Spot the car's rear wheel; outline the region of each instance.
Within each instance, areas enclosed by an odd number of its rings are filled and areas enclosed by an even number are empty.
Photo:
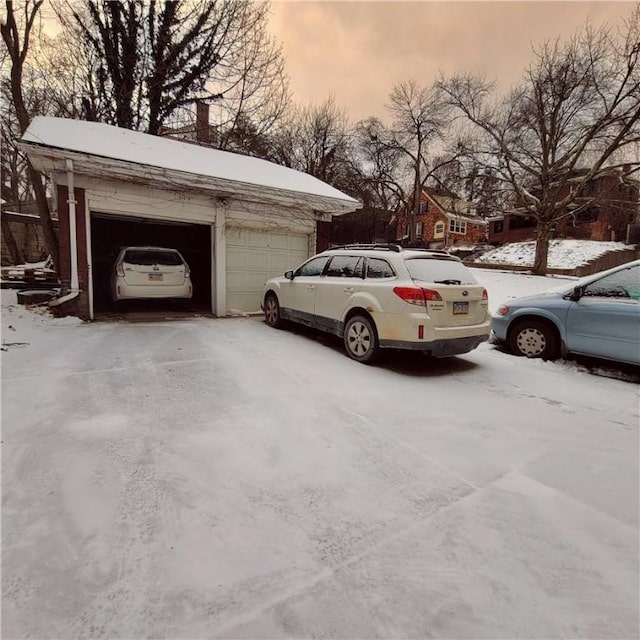
[[[374,324],[371,320],[364,316],[357,315],[350,318],[346,323],[344,335],[344,344],[347,354],[353,359],[363,363],[371,363],[375,361],[379,355],[379,348],[377,335]]]
[[[514,354],[520,356],[525,356],[531,358],[541,358],[547,360],[552,360],[558,357],[558,339],[555,330],[548,324],[544,322],[535,320],[523,320],[515,325],[509,334],[509,347]]]
[[[274,328],[279,328],[282,324],[282,319],[280,313],[279,303],[277,297],[272,292],[265,297],[264,307],[265,321],[267,325]]]

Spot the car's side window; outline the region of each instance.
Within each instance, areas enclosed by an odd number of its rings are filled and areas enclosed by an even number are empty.
[[[630,299],[640,300],[640,267],[632,267],[598,279],[591,283],[584,288],[583,295],[593,297],[600,297]]]
[[[366,277],[369,278],[383,278],[394,277],[395,273],[392,268],[386,260],[375,258],[367,258]]]
[[[320,276],[322,273],[329,259],[328,255],[315,258],[300,266],[295,273],[296,276]]]
[[[325,274],[326,276],[341,277],[354,277],[363,278],[363,266],[364,260],[362,257],[354,256],[344,256],[340,255],[332,258]]]

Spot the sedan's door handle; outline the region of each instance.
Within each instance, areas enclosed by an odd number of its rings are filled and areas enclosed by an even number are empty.
[[[309,285],[307,286],[308,290],[312,290],[315,289],[315,285]]]
[[[346,287],[342,290],[347,293],[352,293],[354,290],[354,288],[352,287]]]

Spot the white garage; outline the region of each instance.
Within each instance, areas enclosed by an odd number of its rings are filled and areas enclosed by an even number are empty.
[[[286,271],[295,267],[305,260],[313,250],[313,234],[297,234],[275,231],[226,227],[226,241],[227,307],[229,314],[239,310],[256,310],[260,308],[261,295],[264,282],[271,277],[281,275]]]
[[[60,311],[87,319],[96,318],[96,301],[104,301],[104,281],[111,269],[109,261],[116,245],[179,242],[181,254],[192,252],[200,293],[199,301],[213,314],[219,316],[260,310],[260,295],[265,280],[294,267],[323,247],[320,236],[333,217],[358,209],[361,203],[314,177],[274,163],[169,138],[162,138],[99,123],[44,117],[35,117],[19,144],[36,168],[50,175],[54,188],[59,221],[60,277],[64,289],[55,304]]]

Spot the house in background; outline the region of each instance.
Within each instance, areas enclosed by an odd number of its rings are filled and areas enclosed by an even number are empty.
[[[555,237],[601,241],[628,241],[629,227],[638,220],[640,183],[628,178],[623,181],[624,174],[628,173],[631,168],[627,166],[623,170],[611,171],[586,184],[574,202],[567,209],[564,216],[556,223]],[[536,221],[533,217],[513,213],[489,217],[489,244],[500,245],[507,243],[534,240],[536,236]],[[568,195],[569,189],[576,189],[576,184],[587,170],[580,170],[573,181],[570,180],[558,195],[560,199]]]
[[[421,193],[420,213],[413,216],[415,227],[415,245],[433,249],[438,249],[487,243],[487,221],[478,215],[476,207],[473,203],[457,198],[448,192],[430,187],[424,187]],[[405,218],[396,220],[395,240],[406,243],[410,237],[409,221]]]

